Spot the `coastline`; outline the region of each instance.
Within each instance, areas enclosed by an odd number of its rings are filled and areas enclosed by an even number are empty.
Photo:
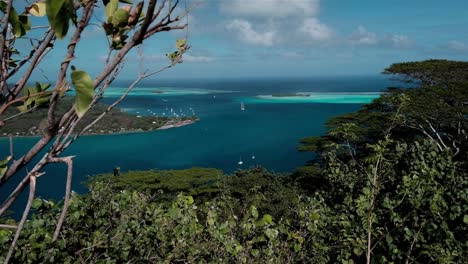
[[[185,120],[177,122],[176,122],[173,124],[167,124],[160,127],[155,130],[165,130],[167,129],[180,127],[192,124],[198,121],[198,119],[194,120]],[[172,123],[170,122],[169,122],[167,123]]]
[[[85,137],[90,136],[99,136],[108,135],[106,136],[119,135],[129,134],[140,133],[144,133],[151,132],[159,130],[163,130],[180,127],[185,126],[192,124],[193,124],[199,121],[199,119],[194,119],[196,120],[184,120],[176,122],[169,121],[167,124],[157,128],[148,130],[137,129],[131,130],[127,130],[108,132],[85,133],[85,134],[81,135]],[[39,138],[43,136],[41,135],[13,135],[14,138]],[[9,135],[2,135],[4,134],[0,135],[0,139],[5,139],[9,137]]]

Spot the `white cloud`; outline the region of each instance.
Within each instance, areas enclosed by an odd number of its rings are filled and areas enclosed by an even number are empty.
[[[357,46],[370,46],[389,47],[402,49],[411,47],[415,44],[409,37],[405,35],[395,34],[388,34],[381,36],[374,32],[368,31],[364,26],[359,26],[356,31],[352,33],[349,39],[350,43]]]
[[[274,42],[274,39],[277,33],[273,30],[257,31],[253,29],[252,24],[248,21],[241,19],[236,19],[228,23],[226,27],[227,29],[232,31],[236,33],[240,39],[242,41],[246,43],[257,45],[268,46],[272,46]]]
[[[455,41],[450,41],[447,46],[450,50],[460,52],[468,52],[468,44],[458,41],[453,40]]]
[[[377,34],[373,32],[369,32],[365,27],[361,26],[359,26],[356,31],[354,31],[351,35],[350,40],[352,44],[357,45],[376,45],[378,42]]]
[[[197,63],[198,62],[205,63],[214,61],[214,58],[212,57],[200,55],[196,55],[184,54],[183,57],[184,62],[193,62]]]
[[[295,60],[301,60],[305,58],[305,55],[303,53],[292,51],[288,51],[281,53],[280,56],[286,59]]]
[[[414,44],[412,40],[407,36],[403,35],[394,34],[389,36],[389,40],[390,40],[392,45],[397,48],[406,48],[410,47]]]
[[[318,14],[320,2],[320,0],[227,0],[221,2],[221,9],[229,13],[238,15],[257,16],[261,16],[270,18],[273,17],[283,17],[303,15],[314,15]]]
[[[322,41],[330,38],[332,34],[332,30],[326,25],[322,23],[316,18],[309,18],[305,20],[304,21],[299,31],[306,34],[309,37],[314,40]]]

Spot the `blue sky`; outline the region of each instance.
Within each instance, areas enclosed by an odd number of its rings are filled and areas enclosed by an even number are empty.
[[[192,47],[184,59],[184,63],[159,75],[160,78],[235,78],[333,76],[356,75],[377,75],[387,66],[395,62],[440,58],[464,60],[468,57],[468,0],[388,0],[384,1],[368,0],[206,0],[189,15],[190,25],[188,29],[189,41]],[[97,21],[104,16],[99,11],[93,20],[97,25],[86,30],[84,40],[80,44],[74,65],[86,70],[92,75],[98,74],[103,64],[103,57],[106,53],[106,39]],[[152,69],[160,67],[168,62],[164,55],[174,49],[175,38],[184,36],[187,32],[173,32],[158,35],[143,45],[145,68]],[[53,79],[63,54],[59,52],[48,57],[42,67],[43,73]],[[132,79],[138,71],[138,61],[133,52],[127,60],[125,69],[119,79]],[[58,51],[64,51],[65,41],[57,44]]]

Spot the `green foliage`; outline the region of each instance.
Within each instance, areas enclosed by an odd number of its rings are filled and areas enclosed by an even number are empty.
[[[24,94],[25,98],[28,98],[24,101],[23,105],[17,106],[17,108],[20,112],[24,112],[30,110],[30,109],[44,106],[48,104],[52,92],[46,92],[47,89],[50,88],[50,83],[43,84],[36,82],[36,85],[33,87],[28,87],[24,89]]]
[[[468,233],[464,218],[468,211],[467,148],[468,115],[466,73],[462,73],[468,64],[463,62],[439,61],[393,64],[386,73],[401,74],[406,78],[419,81],[425,85],[408,89],[391,88],[380,97],[356,112],[334,118],[326,122],[329,130],[326,136],[303,139],[300,150],[315,152],[315,159],[309,165],[299,169],[293,175],[293,180],[310,195],[321,195],[327,205],[334,213],[334,220],[329,223],[333,238],[328,243],[335,245],[337,261],[348,263],[365,262],[368,243],[372,248],[371,255],[374,261],[380,263],[426,262],[445,263],[466,263],[468,246],[464,241]]]
[[[293,187],[287,184],[288,176],[272,173],[261,167],[257,167],[251,169],[238,171],[233,175],[225,176],[218,184],[223,191],[221,194],[221,198],[229,201],[234,211],[242,211],[244,204],[255,204],[258,210],[276,217],[288,217],[290,212],[289,208],[293,207],[298,201],[298,194]]]
[[[126,39],[128,38],[128,34],[143,18],[142,13],[144,2],[138,3],[133,9],[132,1],[115,0],[107,0],[103,2],[105,6],[105,12],[107,19],[107,21],[103,23],[103,27],[107,35],[111,41],[111,48],[118,50],[122,48],[126,43]],[[119,8],[119,2],[129,4]]]
[[[171,60],[172,63],[176,62],[179,57],[180,53],[179,51],[177,51],[173,52],[165,55]]]
[[[157,200],[171,200],[182,192],[187,195],[198,197],[209,197],[219,192],[217,181],[223,177],[223,172],[215,169],[201,168],[193,168],[182,170],[162,170],[140,171],[130,171],[117,176],[109,174],[100,175],[91,179],[91,184],[96,181],[103,181],[108,182],[111,188],[117,191],[124,190],[134,190],[151,195],[156,195]]]
[[[94,87],[93,82],[91,78],[85,71],[79,70],[72,70],[71,76],[72,82],[75,87],[76,95],[75,105],[75,110],[78,116],[81,117],[87,112],[93,99],[94,95]]]
[[[26,13],[20,14],[18,14],[18,13],[14,7],[11,7],[10,13],[8,21],[12,27],[13,32],[16,38],[17,37],[21,37],[25,35],[31,28],[31,22],[29,17]],[[1,0],[0,5],[0,11],[5,14],[6,14],[7,4]]]
[[[295,217],[294,223],[265,214],[233,214],[228,203],[223,201],[209,202],[196,205],[192,196],[179,195],[175,201],[162,204],[153,202],[150,197],[141,193],[126,190],[115,193],[104,182],[93,182],[88,195],[72,197],[68,215],[60,239],[55,243],[51,243],[50,235],[53,230],[56,217],[60,206],[43,200],[35,203],[36,215],[27,224],[18,245],[18,250],[14,257],[14,262],[42,262],[50,249],[51,261],[59,263],[73,262],[77,259],[85,259],[91,262],[101,262],[107,260],[114,262],[150,262],[154,263],[193,262],[225,263],[266,262],[283,263],[296,261],[303,262],[323,262],[327,260],[327,248],[318,243],[325,235],[320,231],[329,212],[320,208],[317,200],[303,199],[291,212]],[[5,253],[7,243],[12,240],[13,232],[2,230],[2,240],[0,240],[0,256]],[[309,215],[320,213],[320,220],[309,221]]]
[[[406,82],[420,82],[425,85],[431,85],[444,86],[455,83],[468,83],[468,62],[462,61],[436,60],[425,60],[427,61],[408,62],[392,64],[390,67],[384,70],[384,74],[396,75]]]
[[[62,39],[65,37],[68,31],[69,27],[70,20],[76,21],[76,10],[74,6],[74,1],[70,0],[46,0],[46,12],[48,19],[50,25],[55,32],[57,38]]]
[[[111,17],[118,8],[118,5],[119,1],[117,0],[111,0],[107,2],[109,3],[105,3],[105,14],[107,17]]]

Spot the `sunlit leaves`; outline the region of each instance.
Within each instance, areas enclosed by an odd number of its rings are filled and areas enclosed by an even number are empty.
[[[105,6],[105,13],[108,18],[110,18],[118,8],[118,0],[110,0]]]
[[[44,2],[36,2],[30,7],[29,12],[32,15],[38,17],[42,17],[46,15],[46,3]]]
[[[171,53],[166,54],[166,56],[170,59],[172,63],[182,63],[182,54],[188,49],[187,44],[187,39],[185,38],[183,39],[177,39],[176,42],[176,49],[178,50]]]
[[[187,39],[185,38],[183,39],[177,39],[176,42],[176,48],[181,52],[183,52],[185,50],[187,43]]]
[[[71,74],[72,84],[74,85],[76,93],[75,106],[75,111],[79,117],[82,117],[88,110],[93,99],[94,93],[94,89],[93,82],[91,78],[85,71],[79,70],[73,70]]]
[[[36,82],[35,86],[25,88],[24,91],[24,101],[23,105],[18,106],[17,108],[20,112],[24,112],[30,110],[30,109],[39,107],[44,106],[49,102],[50,96],[52,92],[46,90],[50,87],[50,83],[44,83],[46,84]]]
[[[124,26],[127,24],[129,15],[129,11],[126,10],[122,8],[118,9],[113,13],[111,20],[112,25],[115,27]]]
[[[8,168],[8,166],[7,166],[9,161],[10,161],[12,157],[10,156],[6,157],[5,159],[1,160],[0,161],[0,179],[4,175]]]
[[[180,53],[179,51],[175,51],[175,52],[167,54],[166,55],[171,61],[173,63],[177,62],[177,61],[179,58]]]

